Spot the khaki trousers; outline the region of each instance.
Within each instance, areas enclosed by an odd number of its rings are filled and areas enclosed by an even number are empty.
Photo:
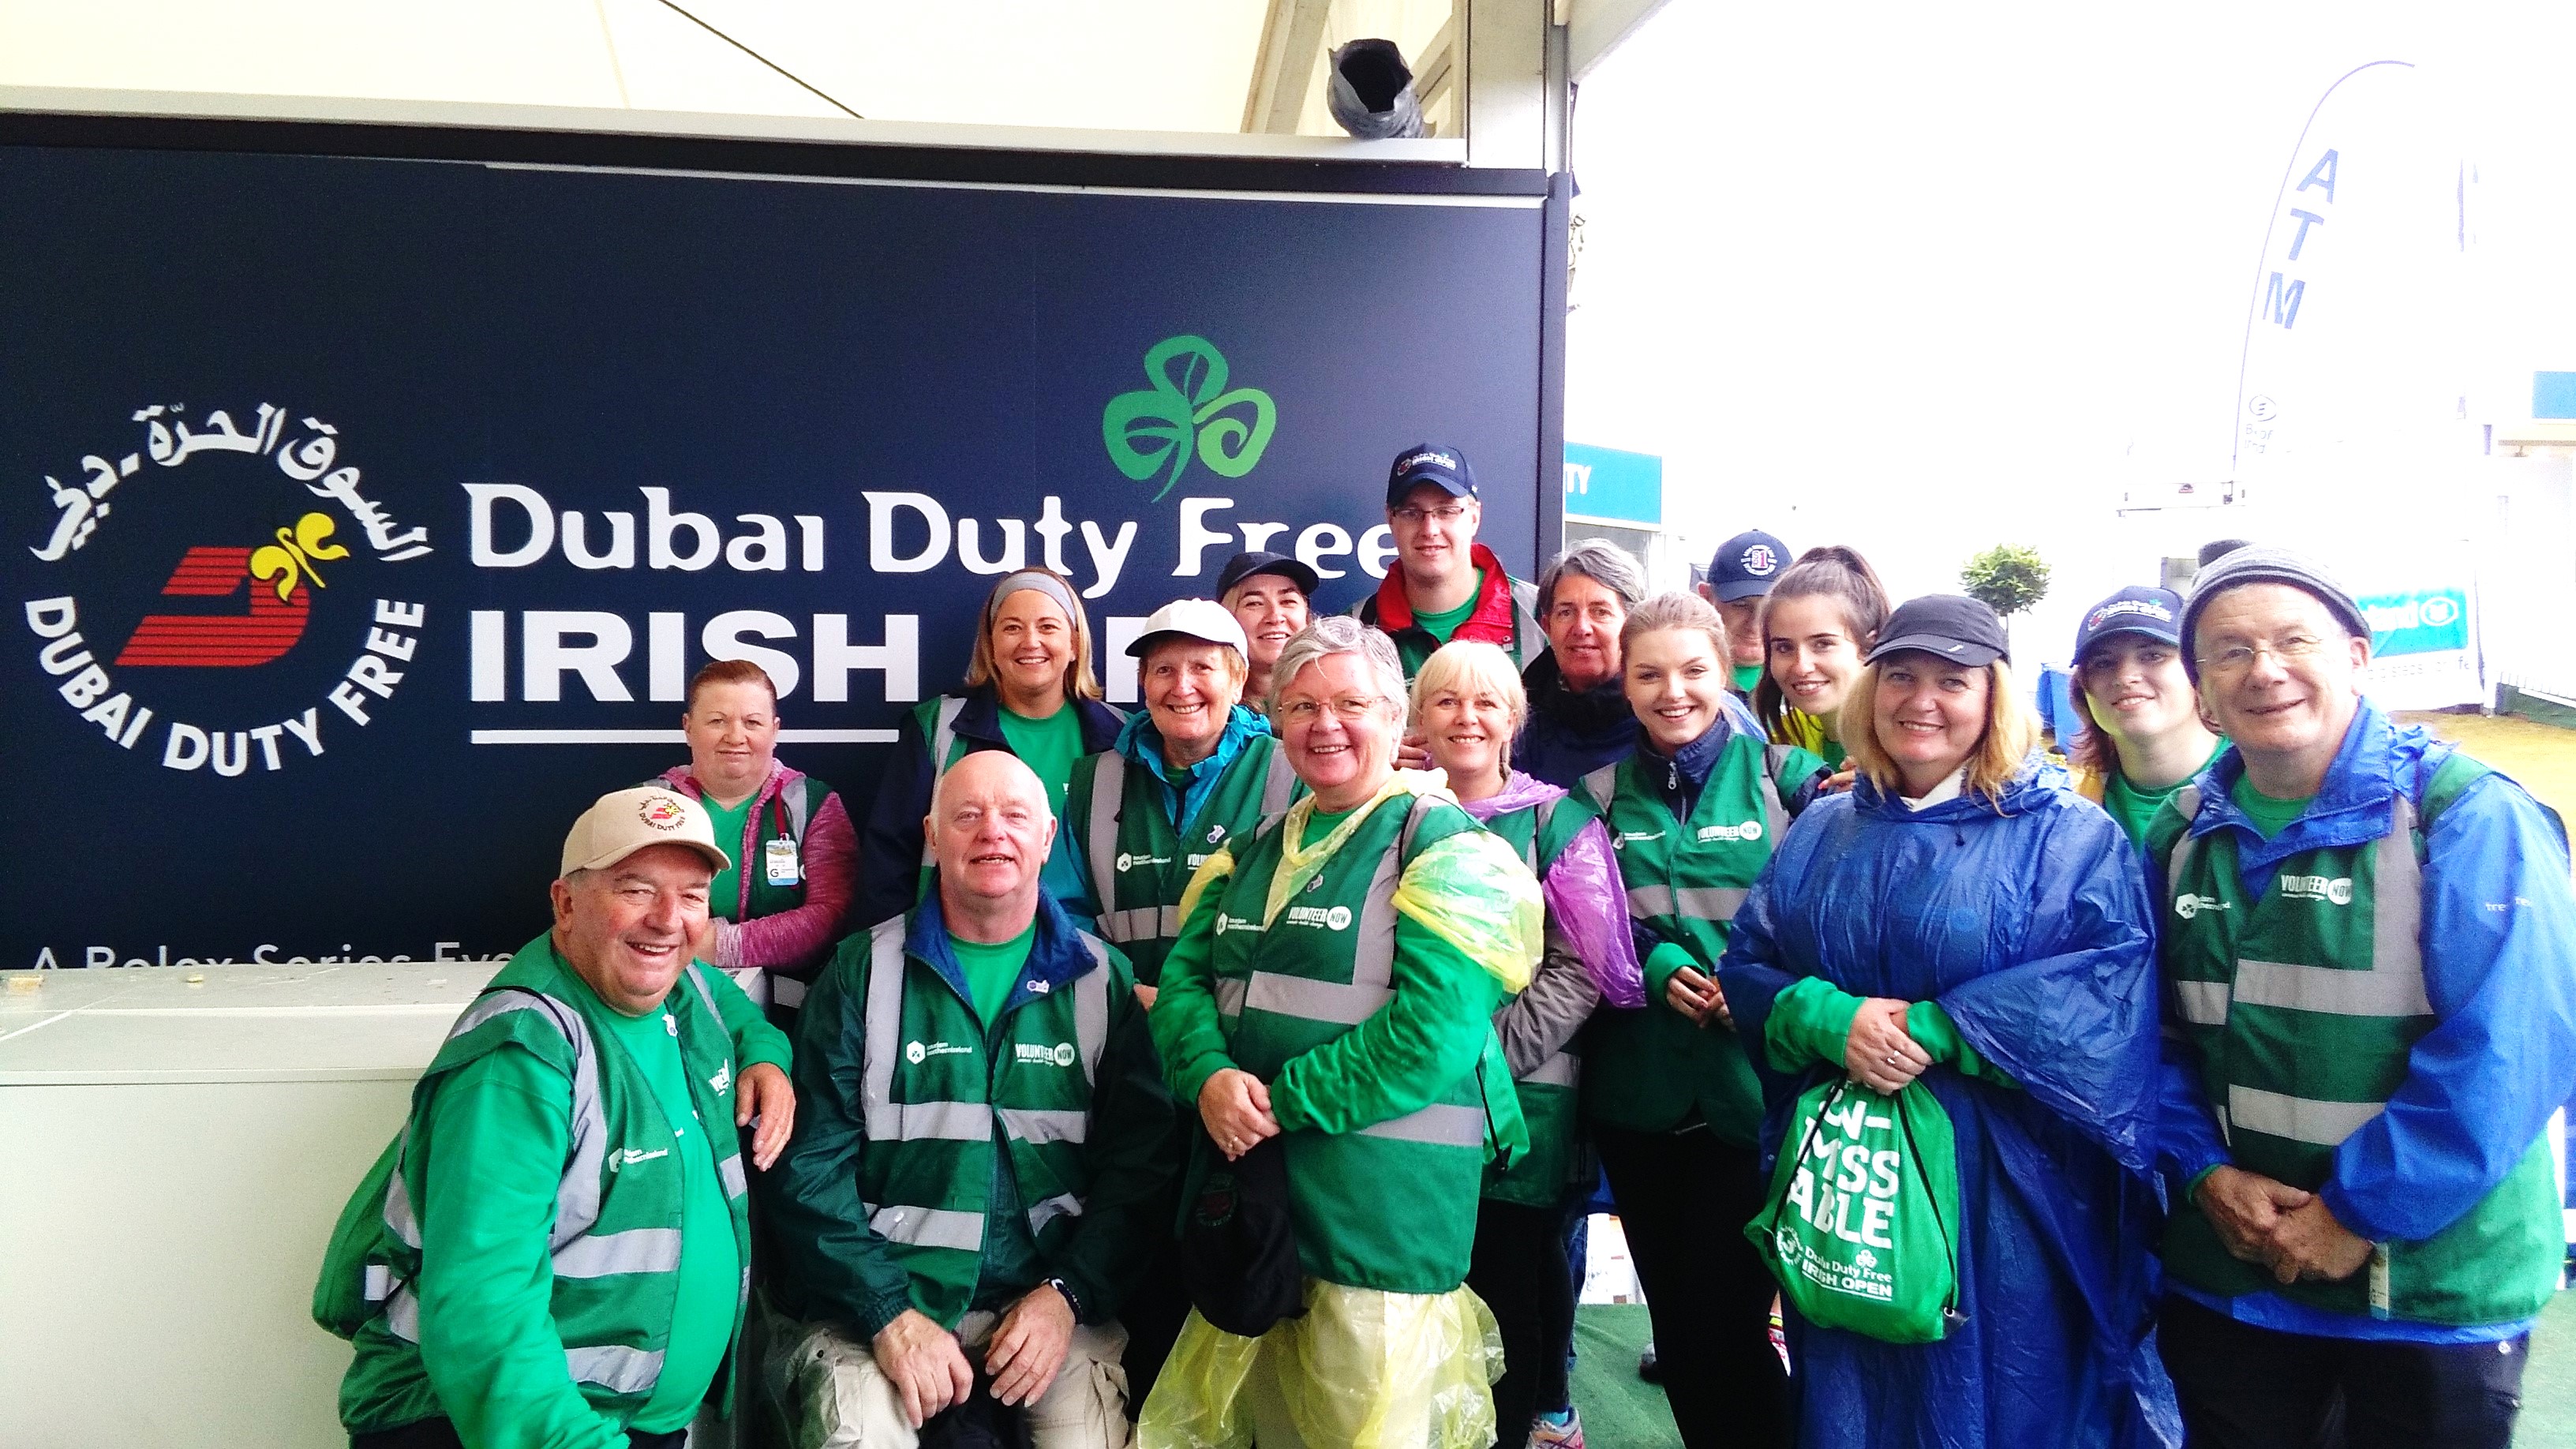
[[[762,1386],[781,1417],[792,1449],[917,1449],[920,1434],[906,1420],[899,1393],[878,1367],[869,1344],[831,1326],[773,1318]],[[1025,1406],[1036,1449],[1127,1449],[1130,1427],[1125,1410],[1125,1376],[1120,1360],[1127,1338],[1122,1328],[1115,1324],[1074,1327],[1063,1364],[1046,1393]],[[980,1349],[991,1337],[1000,1315],[974,1310],[961,1321],[958,1340],[970,1350]]]

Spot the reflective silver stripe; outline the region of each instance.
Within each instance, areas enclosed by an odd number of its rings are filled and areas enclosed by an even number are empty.
[[[929,742],[929,757],[932,773],[931,787],[934,800],[937,786],[948,767],[948,761],[955,744],[955,722],[967,702],[963,696],[943,696],[934,717],[935,721]],[[925,834],[920,863],[925,870],[935,867],[935,858]]]
[[[1251,1008],[1306,1020],[1356,1025],[1366,1020],[1393,998],[1393,991],[1384,985],[1343,984],[1256,970],[1250,979],[1244,1003]]]
[[[1674,915],[1674,894],[1671,887],[1664,885],[1632,886],[1625,891],[1630,916],[1638,920]]]
[[[1284,747],[1274,744],[1269,758],[1259,809],[1264,816],[1274,815],[1288,808],[1298,781],[1288,759]]]
[[[1685,918],[1729,923],[1749,895],[1745,889],[1732,887],[1684,887],[1672,893],[1680,915]]]
[[[2384,1018],[2432,1015],[2420,973],[2400,969],[2349,970],[2246,959],[2238,960],[2233,997],[2239,1003],[2336,1015]]]
[[[1182,919],[1177,905],[1161,905],[1106,912],[1099,918],[1102,934],[1112,941],[1123,944],[1145,939],[1177,937]]]
[[[621,1345],[604,1345],[563,1350],[567,1371],[573,1381],[598,1384],[621,1396],[649,1392],[657,1382],[663,1366],[664,1354]]]
[[[1430,797],[1416,796],[1406,803],[1407,812],[1395,844],[1378,860],[1360,910],[1354,946],[1351,983],[1353,987],[1386,989],[1392,985],[1396,919],[1393,898],[1418,820]],[[1261,1001],[1258,972],[1249,1005],[1275,1010]],[[1369,1013],[1363,1012],[1359,1016],[1319,1015],[1314,1019],[1357,1022]]]
[[[1598,810],[1604,812],[1609,810],[1616,792],[1616,779],[1618,766],[1614,763],[1600,768],[1583,776],[1580,782]]]
[[[419,1342],[419,1302],[407,1283],[394,1291],[386,1303],[384,1318],[388,1329],[396,1338],[415,1344]]]
[[[790,838],[800,843],[807,832],[809,803],[808,782],[803,780],[782,783],[781,793],[784,797]]]
[[[393,1290],[393,1281],[390,1267],[385,1264],[366,1264],[363,1275],[362,1298],[369,1303],[382,1303]]]
[[[2203,980],[2175,980],[2173,986],[2180,1015],[2185,1021],[2197,1026],[2217,1027],[2226,1025],[2232,992],[2229,983]]]
[[[729,1199],[743,1198],[747,1190],[746,1176],[739,1150],[717,1163],[720,1180]]]
[[[412,1123],[405,1121],[402,1137],[403,1146],[398,1153],[394,1172],[389,1176],[383,1218],[387,1226],[401,1242],[416,1250],[422,1246],[421,1232],[416,1210],[408,1197],[408,1187],[401,1168],[407,1155]]]
[[[724,1031],[722,1016],[709,986],[699,965],[693,961],[685,968],[684,975],[693,987],[708,1015],[710,1021],[720,1033]]]
[[[981,1214],[903,1206],[889,1206],[876,1210],[869,1221],[872,1229],[887,1240],[912,1246],[946,1248],[963,1251],[980,1252],[985,1222]]]
[[[1435,1105],[1361,1129],[1360,1135],[1434,1145],[1481,1148],[1485,1140],[1486,1118],[1481,1108],[1452,1105]]]
[[[1234,977],[1218,977],[1213,981],[1212,992],[1220,1017],[1230,1021],[1239,1018],[1244,1006],[1248,989],[1247,979]]]
[[[2395,801],[2391,831],[2374,846],[2373,895],[2373,963],[2370,975],[2390,981],[2389,997],[2408,1001],[2416,1014],[2432,1014],[2424,988],[2420,939],[2422,908],[2421,866],[2415,851],[2417,815],[2413,802],[2401,793]]]
[[[679,1266],[682,1232],[669,1228],[642,1228],[608,1234],[587,1235],[556,1249],[552,1256],[554,1275],[560,1278],[595,1278],[618,1274],[675,1272]]]
[[[2335,1102],[2301,1098],[2230,1084],[2226,1120],[2247,1130],[2319,1146],[2334,1147],[2384,1110],[2384,1103]]]
[[[1078,1217],[1084,1210],[1080,1200],[1068,1193],[1043,1200],[1027,1211],[1032,1235],[1042,1232],[1050,1222],[1059,1217]]]
[[[1777,788],[1777,774],[1785,764],[1789,745],[1766,746],[1764,765],[1758,782],[1769,840],[1775,848],[1787,826],[1786,809]],[[1710,919],[1729,919],[1731,917],[1710,917]]]
[[[783,1007],[800,1008],[810,989],[808,982],[773,972],[769,979],[772,1004]]]
[[[1571,1052],[1559,1051],[1544,1059],[1518,1080],[1526,1084],[1571,1087],[1577,1086],[1580,1068],[1580,1058]]]
[[[451,1040],[511,1011],[539,1011],[546,1015],[567,1038],[574,1055],[571,1153],[558,1186],[556,1220],[548,1241],[550,1252],[585,1234],[598,1219],[608,1132],[601,1097],[597,1056],[584,1018],[571,1005],[539,993],[513,987],[484,993],[462,1013],[448,1035]],[[394,1207],[394,1194],[389,1186],[387,1211],[390,1220]],[[416,1229],[407,1242],[417,1244]]]
[[[872,1131],[869,1138],[876,1141],[925,1140],[982,1141],[990,1139],[993,1131],[992,1109],[986,1103],[946,1100],[891,1104],[888,1113],[894,1129],[882,1137]]]
[[[872,928],[870,972],[863,1010],[862,1083],[863,1130],[871,1140],[893,1140],[900,1136],[899,1123],[891,1098],[891,1086],[900,1048],[902,979],[906,969],[903,945],[904,917],[896,916]]]
[[[1004,1107],[995,1112],[1002,1125],[1015,1138],[1032,1143],[1061,1142],[1084,1143],[1087,1137],[1088,1113],[1082,1110],[1014,1108]]]
[[[1097,902],[1106,916],[1115,905],[1117,839],[1119,818],[1123,803],[1126,760],[1114,747],[1096,757],[1086,839]],[[1134,939],[1133,935],[1113,935],[1113,939],[1122,941]]]
[[[1092,968],[1074,982],[1075,1033],[1078,1052],[1087,1085],[1096,1082],[1098,1063],[1104,1049],[1108,1028],[1110,971],[1106,944],[1086,933],[1080,938],[1093,959]]]

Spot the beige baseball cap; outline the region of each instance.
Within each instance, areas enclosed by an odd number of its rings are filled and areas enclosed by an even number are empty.
[[[729,855],[715,843],[709,816],[701,804],[661,786],[640,786],[603,795],[574,822],[563,847],[560,875],[568,876],[578,870],[595,870],[612,866],[638,851],[657,845],[682,845],[698,850],[716,872],[731,866]]]

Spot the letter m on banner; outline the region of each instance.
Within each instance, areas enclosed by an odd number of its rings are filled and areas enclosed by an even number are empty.
[[[2264,310],[2269,320],[2285,329],[2293,328],[2306,285],[2304,279],[2285,280],[2283,273],[2275,271],[2269,277]]]

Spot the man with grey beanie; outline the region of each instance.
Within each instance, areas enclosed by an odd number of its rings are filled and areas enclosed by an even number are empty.
[[[2147,833],[2148,870],[2158,909],[2167,1052],[2159,1162],[2174,1207],[2162,1247],[2169,1289],[2158,1333],[2192,1443],[2223,1449],[2308,1445],[2340,1394],[2348,1445],[2506,1446],[2511,1438],[2530,1326],[2555,1289],[2565,1250],[2545,1124],[2576,1087],[2576,917],[2565,834],[2556,816],[2515,783],[2415,727],[2395,723],[2361,694],[2371,648],[2368,620],[2352,596],[2315,562],[2287,550],[2248,545],[2213,559],[2197,576],[2181,618],[2186,659],[2205,714],[2232,742],[2164,808]]]

